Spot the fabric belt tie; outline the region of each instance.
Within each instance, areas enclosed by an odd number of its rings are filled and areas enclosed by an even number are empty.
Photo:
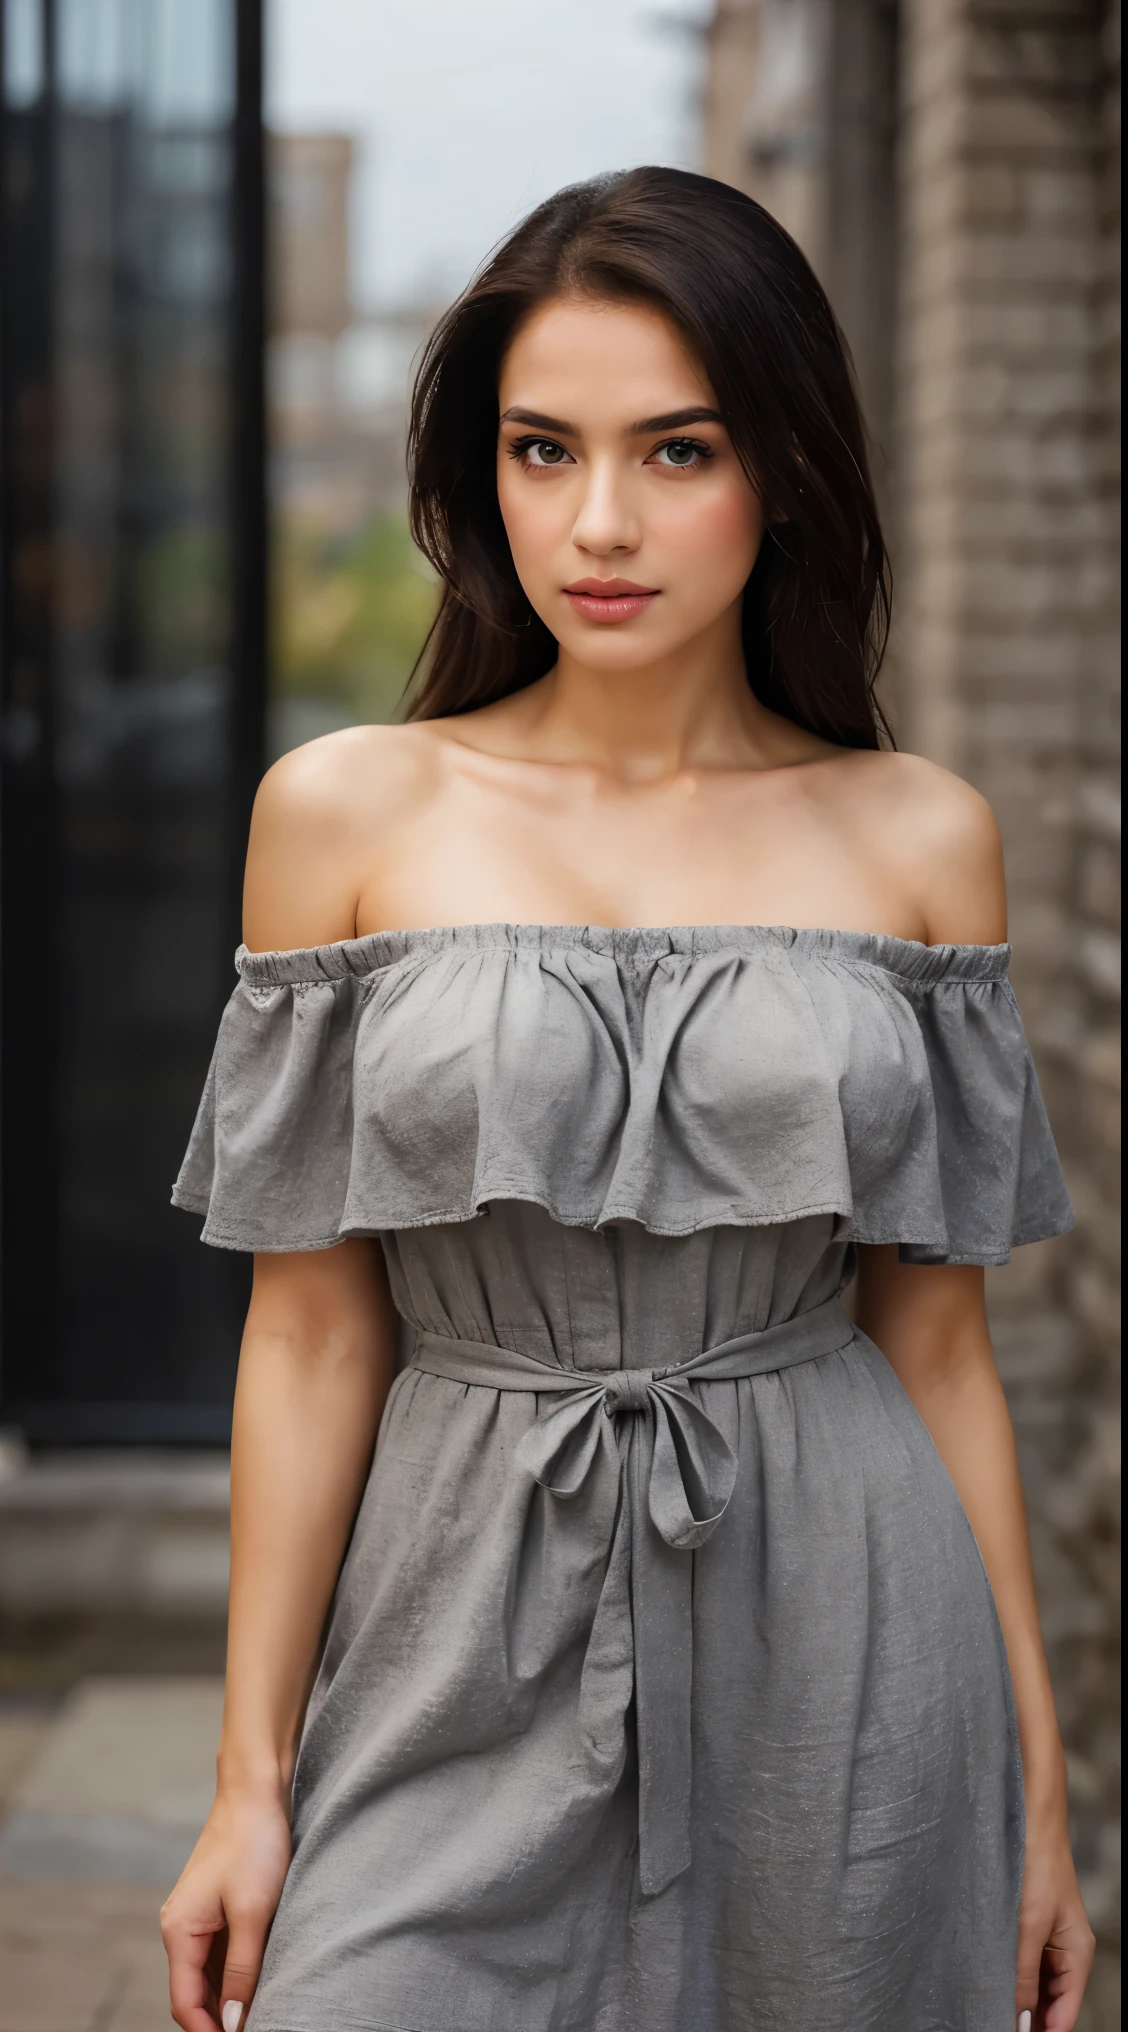
[[[751,1378],[833,1353],[853,1341],[853,1328],[837,1296],[777,1326],[738,1337],[664,1368],[591,1372],[560,1369],[493,1344],[420,1332],[412,1359],[414,1368],[467,1385],[561,1399],[543,1407],[517,1447],[516,1463],[557,1499],[575,1497],[599,1461],[611,1460],[620,1487],[606,1577],[589,1643],[584,1676],[598,1677],[597,1653],[631,1652],[638,1754],[640,1882],[649,1896],[664,1889],[690,1862],[692,1644],[692,1560],[683,1557],[705,1543],[724,1514],[735,1484],[738,1457],[688,1385]],[[627,1585],[616,1587],[611,1575],[626,1572]]]

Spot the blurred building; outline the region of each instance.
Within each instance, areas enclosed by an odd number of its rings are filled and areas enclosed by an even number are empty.
[[[270,321],[272,333],[338,337],[351,322],[350,277],[350,192],[355,144],[348,135],[300,133],[271,136],[268,153],[269,228],[271,240],[271,286]]]
[[[888,684],[900,741],[966,776],[989,796],[1002,822],[1008,859],[1015,980],[1081,1221],[1075,1238],[1021,1255],[992,1281],[996,1342],[1019,1433],[1050,1656],[1071,1767],[1080,1871],[1102,1948],[1086,2025],[1119,2023],[1114,1956],[1117,1888],[1116,1381],[1117,1376],[1119,881],[1117,521],[1118,455],[1119,2],[1110,0],[719,0],[711,35],[704,166],[762,201],[794,232],[826,284],[854,350],[892,542],[898,616]]]
[[[271,756],[344,725],[392,717],[429,622],[434,595],[407,533],[405,445],[411,367],[436,316],[430,308],[366,309],[356,306],[351,281],[351,212],[355,151],[350,136],[330,133],[272,134],[268,147],[270,318],[268,361],[270,437],[269,488],[273,519],[274,685],[267,719]]]
[[[427,311],[363,312],[352,303],[350,237],[354,143],[344,134],[287,133],[270,136],[268,151],[270,314],[269,369],[272,457],[272,495],[277,511],[301,518],[332,535],[347,536],[375,515],[401,510],[405,501],[404,438],[411,363],[434,319]]]

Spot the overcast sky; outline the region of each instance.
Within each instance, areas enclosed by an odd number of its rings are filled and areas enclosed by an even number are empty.
[[[354,201],[354,289],[358,306],[449,299],[500,235],[554,188],[601,171],[649,161],[696,167],[696,118],[702,66],[698,26],[714,13],[711,0],[428,0],[267,0],[268,119],[277,129],[344,131],[354,135],[360,149]]]

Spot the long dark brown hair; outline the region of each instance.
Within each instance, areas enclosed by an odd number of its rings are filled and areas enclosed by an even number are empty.
[[[760,702],[819,735],[851,748],[875,748],[890,737],[873,691],[889,628],[890,576],[847,350],[828,299],[799,248],[768,212],[738,190],[704,176],[647,166],[564,189],[538,208],[509,236],[438,324],[424,352],[413,394],[409,442],[411,532],[443,583],[438,613],[413,677],[409,717],[422,719],[463,712],[516,692],[546,673],[557,659],[557,641],[530,607],[516,574],[496,495],[497,394],[502,360],[520,322],[544,299],[567,292],[653,305],[674,321],[706,370],[730,436],[772,519],[743,597],[743,646],[749,683]]]

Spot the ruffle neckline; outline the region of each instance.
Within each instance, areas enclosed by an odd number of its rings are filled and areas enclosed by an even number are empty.
[[[630,927],[477,924],[387,932],[291,952],[239,954],[239,982],[223,1020],[207,1088],[174,1198],[206,1216],[204,1239],[259,1251],[325,1247],[344,1237],[470,1220],[496,1199],[535,1202],[562,1224],[600,1229],[627,1220],[665,1237],[834,1214],[858,1243],[897,1243],[913,1261],[1004,1262],[1012,1245],[1062,1231],[1072,1216],[1007,973],[1007,946],[927,946],[888,935],[754,926]]]
[[[890,934],[787,926],[725,925],[612,927],[596,925],[483,922],[430,928],[383,931],[307,948],[254,952],[242,945],[235,956],[239,975],[250,986],[287,986],[367,976],[405,961],[435,957],[456,950],[554,953],[575,950],[606,956],[621,965],[649,964],[667,957],[704,958],[726,953],[749,957],[768,950],[834,956],[928,986],[944,982],[1000,981],[1007,978],[1011,953],[1010,945],[924,944]]]

